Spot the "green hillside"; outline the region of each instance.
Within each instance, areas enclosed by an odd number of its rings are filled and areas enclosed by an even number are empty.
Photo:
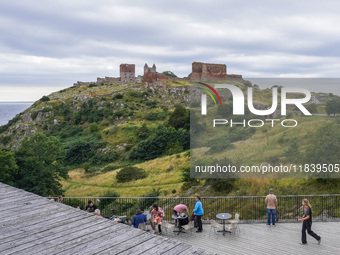
[[[337,181],[325,182],[321,185],[322,180],[306,179],[238,179],[229,183],[224,181],[187,179],[188,170],[190,166],[189,135],[189,100],[190,96],[189,87],[198,85],[183,81],[169,81],[162,85],[156,86],[140,84],[122,84],[74,86],[43,97],[22,113],[18,115],[6,125],[0,127],[0,147],[14,151],[14,157],[26,155],[21,146],[24,140],[37,134],[56,138],[64,152],[63,159],[51,159],[52,165],[59,169],[65,170],[69,173],[60,179],[65,196],[99,196],[114,192],[121,196],[142,196],[156,191],[158,196],[181,196],[197,194],[206,195],[262,195],[273,185],[283,194],[330,193],[340,193],[340,187]],[[203,155],[213,147],[214,142],[222,136],[233,137],[230,148],[213,154],[220,160],[227,159],[238,165],[241,161],[250,164],[270,163],[279,164],[294,160],[299,161],[312,156],[307,153],[315,141],[316,135],[327,123],[334,126],[338,131],[339,121],[326,115],[326,102],[331,100],[335,96],[322,94],[323,103],[315,104],[311,103],[306,106],[311,111],[320,115],[311,117],[293,116],[300,124],[293,130],[288,130],[278,126],[257,130],[248,128],[243,131],[232,129],[209,136],[202,140],[202,145],[211,142],[209,147],[196,146],[195,151]],[[116,177],[118,172],[132,166],[141,170],[143,177],[135,179],[133,175],[123,182],[118,182]],[[261,90],[254,88],[257,105],[267,106],[271,104],[271,89]],[[250,84],[232,82],[245,91]],[[14,178],[20,177],[20,167],[25,165],[17,160],[19,172]],[[291,158],[290,150],[299,155],[299,159]],[[219,111],[215,106],[209,105],[210,110]],[[295,108],[289,108],[291,117],[294,113]],[[292,144],[299,145],[293,148]],[[29,141],[25,147],[29,147]]]

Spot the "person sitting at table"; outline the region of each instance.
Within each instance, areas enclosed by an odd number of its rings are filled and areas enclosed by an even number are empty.
[[[201,219],[203,214],[204,214],[204,212],[201,201],[199,200],[201,199],[200,196],[196,196],[195,201],[196,199],[195,207],[193,211],[195,213],[198,227],[197,233],[201,233],[203,229],[202,228],[202,223]]]
[[[162,221],[164,217],[164,213],[162,209],[163,208],[161,208],[156,204],[154,204],[153,207],[153,209],[151,213],[153,216],[151,220],[151,226],[155,234],[156,234],[155,225],[158,224],[158,230],[160,235],[162,233],[161,229],[161,225],[159,224],[158,223],[156,219],[158,217],[160,217],[160,222]],[[158,216],[158,212],[159,214],[160,212],[160,216]]]
[[[148,222],[147,221],[145,214],[144,215],[140,209],[139,208],[136,212],[136,213],[132,221],[132,224],[134,228],[138,228],[139,224],[144,223]]]
[[[186,214],[189,215],[189,212],[188,203],[184,204],[179,204],[174,207],[173,210],[176,216],[177,215],[178,215],[183,212],[186,211]]]
[[[93,204],[91,200],[90,201],[89,199],[88,204],[86,207],[86,211],[91,213],[95,214],[95,210],[97,209],[96,205]]]

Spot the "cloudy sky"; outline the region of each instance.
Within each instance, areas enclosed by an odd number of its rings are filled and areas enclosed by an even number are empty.
[[[142,74],[142,68],[145,63],[157,65],[158,71],[170,70],[179,76],[187,76],[191,70],[191,62],[198,61],[227,64],[228,73],[241,74],[245,77],[340,77],[340,26],[340,1],[270,1],[241,1],[214,0],[130,1],[56,0],[52,1],[34,0],[23,1],[15,0],[0,0],[0,101],[29,101],[39,99],[41,96],[72,85],[76,81],[95,81],[97,77],[119,76],[119,63],[136,63],[136,74]]]

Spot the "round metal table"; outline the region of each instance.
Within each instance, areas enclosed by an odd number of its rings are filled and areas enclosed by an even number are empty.
[[[216,215],[216,218],[224,220],[223,221],[223,230],[216,231],[219,232],[223,232],[223,234],[224,236],[226,232],[231,233],[231,231],[225,229],[225,220],[229,219],[233,216],[231,214],[227,213],[220,213]]]

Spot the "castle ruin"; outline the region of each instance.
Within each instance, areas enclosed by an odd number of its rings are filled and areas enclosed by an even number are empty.
[[[192,72],[189,76],[190,81],[208,81],[229,80],[233,80],[238,79],[242,80],[242,75],[238,75],[232,74],[228,75],[227,72],[227,68],[225,64],[201,63],[203,62],[193,62],[192,65]]]
[[[120,77],[106,77],[102,78],[98,77],[96,82],[79,82],[73,84],[76,86],[87,85],[96,84],[94,85],[117,84],[143,83],[154,85],[159,85],[163,83],[161,82],[172,80],[189,80],[194,82],[201,81],[235,80],[239,82],[243,80],[241,75],[227,74],[227,68],[225,64],[219,64],[196,62],[192,62],[192,71],[188,77],[180,78],[172,78],[162,73],[157,72],[155,63],[152,67],[149,67],[147,63],[144,66],[144,72],[143,76],[140,75],[136,77],[135,72],[135,64],[120,64]]]

